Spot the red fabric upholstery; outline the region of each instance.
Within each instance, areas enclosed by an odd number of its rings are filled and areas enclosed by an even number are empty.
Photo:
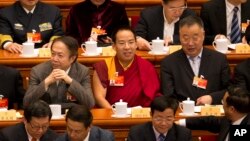
[[[139,20],[139,16],[130,16],[130,24],[132,29],[134,29],[136,26]]]
[[[199,141],[217,141],[217,135],[204,135],[206,136],[201,136],[200,138],[201,140]]]

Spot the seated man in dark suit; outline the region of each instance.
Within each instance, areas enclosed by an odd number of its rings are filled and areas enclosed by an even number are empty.
[[[183,119],[176,122],[180,124],[181,125],[185,125],[189,128],[195,130],[208,130],[215,133],[219,133],[218,139],[216,140],[220,141],[230,141],[230,139],[228,140],[229,136],[229,133],[230,125],[250,125],[250,114],[249,116],[250,108],[250,95],[245,88],[237,87],[233,86],[228,88],[228,90],[225,94],[222,101],[223,107],[225,114],[225,116],[221,117],[210,116],[206,117],[198,117]]]
[[[249,24],[246,29],[245,33],[245,37],[244,38],[245,42],[243,43],[248,43],[246,44],[250,45],[250,24]]]
[[[249,74],[250,70],[250,58],[248,58],[248,59],[238,64],[237,65],[234,70],[234,76],[232,80],[232,85],[236,85],[244,88],[248,90],[249,92],[250,90],[250,72]]]
[[[107,130],[102,129],[98,127],[92,125],[93,116],[89,109],[86,106],[82,105],[78,105],[69,109],[69,110],[66,115],[66,127],[67,125],[66,133],[56,139],[56,141],[114,141],[114,137],[113,133]]]
[[[250,11],[249,13],[250,5],[250,1],[244,0],[210,0],[202,6],[200,15],[204,23],[205,30],[206,34],[205,44],[211,45],[214,39],[217,38],[225,38],[227,37],[233,43],[237,43],[241,42],[241,23],[246,23],[247,21],[250,17]],[[236,27],[233,23],[237,23],[236,25],[240,28],[233,28]],[[235,10],[236,14],[234,17],[234,9],[238,9],[236,11]]]
[[[130,129],[128,137],[128,141],[191,141],[191,132],[189,129],[181,127],[182,126],[177,125],[174,123],[176,110],[178,109],[178,102],[176,99],[166,96],[161,96],[156,98],[155,98],[153,102],[151,104],[151,110],[152,122],[144,123],[146,124],[138,125],[134,126]]]
[[[188,97],[192,100],[196,101],[196,104],[216,104],[220,103],[228,84],[230,77],[230,71],[229,67],[228,62],[225,55],[216,51],[203,47],[203,43],[205,36],[205,34],[202,20],[198,17],[190,16],[185,18],[180,21],[180,40],[182,45],[182,49],[171,54],[164,59],[161,64],[160,77],[161,75],[161,88],[164,95],[174,95],[179,101],[186,100]]]
[[[22,123],[19,123],[15,125],[8,127],[5,128],[0,131],[0,141],[54,141],[57,137],[57,135],[53,130],[49,129],[50,120],[52,116],[52,114],[51,110],[49,106],[46,102],[42,101],[35,101],[37,102],[33,103],[26,107],[24,107],[24,119]]]
[[[37,65],[37,66],[33,67],[30,74],[29,85],[28,89],[24,97],[24,105],[28,105],[33,102],[41,99],[45,101],[50,104],[56,103],[57,104],[61,104],[63,108],[67,108],[75,104],[84,104],[90,108],[94,107],[94,100],[90,82],[89,68],[81,64],[77,61],[78,53],[78,48],[79,46],[77,41],[73,37],[67,36],[63,36],[54,40],[51,47],[51,60]]]
[[[150,7],[143,10],[140,15],[140,18],[137,25],[135,29],[137,35],[137,44],[139,49],[145,50],[149,50],[150,46],[149,42],[150,42],[158,37],[161,39],[165,40],[165,45],[172,44],[179,44],[179,30],[178,26],[179,24],[179,20],[189,15],[195,15],[195,12],[187,8],[187,1],[185,0],[162,0],[162,5],[158,6]]]
[[[18,0],[12,5],[8,7],[4,8],[0,10],[0,34],[2,34],[2,41],[1,47],[13,53],[22,53],[22,43],[27,41],[27,33],[34,33],[32,32],[40,33],[40,36],[34,37],[35,47],[50,47],[50,41],[64,34],[62,28],[62,17],[60,13],[60,9],[54,6],[46,4],[37,0]]]
[[[3,95],[5,99],[6,97],[8,100],[8,109],[18,109],[22,108],[23,99],[25,92],[24,88],[23,87],[23,80],[19,71],[13,68],[8,67],[6,66],[0,65],[0,95]]]

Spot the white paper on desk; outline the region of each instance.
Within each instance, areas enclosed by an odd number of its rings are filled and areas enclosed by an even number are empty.
[[[134,106],[136,107],[127,108],[127,114],[131,114],[132,109],[137,108],[143,108],[140,106]]]
[[[203,106],[195,106],[194,111],[194,112],[199,113],[201,112],[201,107],[205,107]],[[220,107],[220,111],[223,115],[224,112],[223,105],[215,105]]]
[[[102,52],[102,47],[97,47],[97,51],[100,55]]]
[[[39,49],[34,49],[34,54],[38,56],[39,52]]]
[[[237,45],[245,45],[242,43],[238,43],[236,44],[232,44],[228,45],[228,48],[235,50]]]

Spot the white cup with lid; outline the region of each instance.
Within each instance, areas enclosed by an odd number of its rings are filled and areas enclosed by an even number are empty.
[[[126,116],[127,114],[127,105],[128,103],[127,102],[123,102],[123,101],[121,98],[120,101],[115,103],[115,104],[112,105],[112,109],[116,116]]]
[[[218,38],[220,39],[216,39],[215,42],[214,40],[212,44],[216,51],[217,50],[218,52],[225,53],[228,51],[228,45],[230,45],[230,41],[226,38]]]
[[[195,106],[195,102],[192,100],[189,99],[191,98],[187,98],[187,100],[182,101],[179,105],[179,106],[181,110],[184,115],[193,115],[194,113]]]
[[[98,54],[97,47],[97,42],[95,41],[86,41],[85,43],[81,44],[81,48],[82,48],[86,55],[91,55],[89,56],[93,55],[97,55]],[[85,45],[85,50],[84,48]]]
[[[151,50],[153,54],[162,54],[164,51],[164,40],[161,40],[158,36],[157,39],[153,40],[152,41],[152,50]]]
[[[32,42],[26,42],[22,43],[23,48],[22,51],[22,55],[27,56],[34,55],[34,48],[35,44]]]

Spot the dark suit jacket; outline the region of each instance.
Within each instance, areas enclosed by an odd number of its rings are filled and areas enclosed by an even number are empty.
[[[152,122],[149,122],[144,124],[133,126],[130,130],[128,136],[128,140],[126,141],[156,141],[156,137],[155,136],[152,124]],[[172,128],[168,131],[165,141],[191,141],[192,135],[190,130],[184,127],[182,127],[178,125],[174,124]]]
[[[113,133],[111,131],[105,130],[95,126],[92,126],[90,132],[89,141],[113,141],[115,140],[114,137]],[[55,141],[70,141],[69,137],[68,136],[66,132],[65,134],[62,134],[64,135],[58,137]]]
[[[226,7],[225,0],[210,0],[202,6],[200,15],[204,23],[205,30],[206,36],[205,40],[205,44],[211,45],[214,39],[215,35],[220,34],[227,35],[227,26]],[[250,1],[248,0],[246,3],[242,4],[241,5],[241,23],[246,23],[247,21],[250,17],[250,11],[249,13],[250,5]]]
[[[68,74],[73,80],[71,84],[69,85],[67,84],[63,81],[59,81],[58,86],[56,82],[51,84],[50,85],[47,90],[46,92],[45,89],[45,83],[44,81],[47,76],[51,73],[53,69],[51,64],[51,60],[46,62],[42,63],[32,68],[30,75],[29,87],[24,97],[24,105],[26,105],[39,99],[41,99],[45,101],[50,104],[52,103],[56,103],[63,104],[62,106],[66,105],[73,102],[66,97],[68,93],[72,95],[75,99],[77,104],[84,104],[90,108],[94,106],[94,100],[92,92],[89,71],[89,69],[85,66],[76,61],[76,62],[72,63],[71,67]]]
[[[208,88],[204,89],[198,88],[192,85],[194,74],[186,55],[182,49],[168,56],[162,61],[160,73],[161,77],[161,88],[164,95],[174,95],[177,99],[181,101],[190,97],[190,99],[195,100],[199,97],[208,94],[212,96],[213,100],[213,104],[221,104],[221,100],[228,85],[230,77],[230,71],[228,63],[225,55],[207,48],[203,48],[199,72],[199,78],[202,74],[204,77],[204,79],[208,80],[207,87]]]
[[[201,117],[187,118],[186,121],[186,127],[191,129],[194,130],[207,130],[215,133],[219,133],[217,141],[224,141],[229,131],[229,130],[231,123],[226,117],[219,117],[209,116],[207,117]],[[248,114],[243,120],[240,125],[250,125],[250,115]]]
[[[2,95],[6,98],[8,98],[8,108],[11,109],[13,108],[13,104],[16,103],[18,104],[18,108],[22,108],[23,99],[25,91],[23,87],[23,81],[21,75],[19,71],[13,68],[8,67],[0,65],[0,95]]]
[[[145,39],[150,42],[158,37],[161,39],[163,39],[164,20],[163,11],[163,7],[161,6],[153,6],[155,7],[150,7],[143,10],[142,11],[140,15],[140,18],[137,25],[135,29],[137,35]],[[179,42],[179,21],[175,23],[173,40],[174,44],[178,44]],[[186,9],[180,18],[181,19],[190,15],[195,15],[195,12],[189,9]]]
[[[0,11],[0,34],[4,34],[9,35],[12,37],[13,41],[22,44],[22,43],[27,41],[27,38],[26,33],[28,32],[32,32],[32,29],[36,30],[36,31],[41,33],[42,43],[38,44],[36,44],[36,47],[41,47],[43,44],[48,43],[53,36],[59,36],[63,35],[62,24],[62,17],[60,13],[60,9],[54,6],[39,2],[37,4],[31,19],[29,23],[29,21],[27,13],[24,10],[19,1],[17,1],[17,2],[10,6],[2,9]],[[5,42],[7,41],[3,41],[1,42]]]
[[[234,77],[233,82],[234,84],[242,87],[248,90],[249,92],[250,90],[250,59],[247,59],[236,66],[234,72]]]
[[[25,127],[24,123],[18,123],[18,124],[8,127],[5,128],[0,131],[0,141],[28,141],[28,137]],[[40,139],[40,141],[54,141],[57,137],[57,135],[53,130],[49,129],[45,132],[45,133]]]

